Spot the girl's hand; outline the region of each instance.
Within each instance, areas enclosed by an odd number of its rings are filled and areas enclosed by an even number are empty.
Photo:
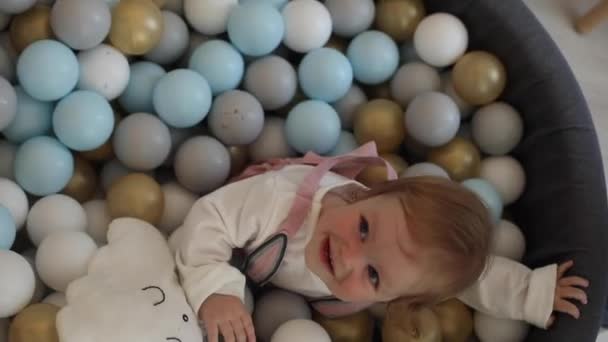
[[[576,319],[580,318],[580,309],[570,301],[567,299],[575,299],[583,304],[587,304],[588,300],[586,292],[578,287],[588,288],[589,284],[589,280],[576,276],[564,277],[564,275],[574,264],[574,262],[570,260],[560,265],[557,274],[557,284],[555,292],[553,309],[555,311],[565,313],[570,315]],[[549,327],[555,322],[555,313],[549,318]]]
[[[218,342],[218,334],[221,333],[225,342],[254,342],[256,341],[253,323],[251,316],[244,305],[239,298],[233,296],[217,294],[213,294],[206,299],[199,311],[199,317],[204,324],[207,336],[209,342]]]

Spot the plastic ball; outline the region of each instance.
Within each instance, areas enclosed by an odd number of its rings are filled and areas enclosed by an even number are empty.
[[[222,94],[215,99],[209,117],[208,124],[210,129],[214,136],[227,145],[246,145],[252,143],[259,135],[263,128],[264,120],[264,112],[262,107],[258,100],[249,93],[239,90],[232,90]]]
[[[474,114],[472,121],[472,128],[474,140],[483,152],[493,155],[502,155],[507,154],[513,150],[519,143],[523,136],[524,127],[523,120],[519,112],[510,105],[503,102],[496,102],[481,108]]]
[[[155,169],[161,165],[167,157],[170,151],[171,143],[171,139],[168,127],[157,117],[146,113],[135,113],[128,116],[121,121],[116,128],[114,133],[113,142],[116,156],[125,166],[133,170],[143,171]]]
[[[272,5],[278,9],[282,9],[284,6],[289,0],[242,0],[238,1],[241,3],[254,2],[264,2],[268,3]]]
[[[382,165],[382,166],[375,165],[373,166],[368,166],[358,175],[357,180],[369,187],[373,186],[373,185],[385,182],[388,180],[388,175],[386,166]],[[405,171],[408,167],[408,163],[399,155],[390,153],[379,154],[384,160],[388,162],[398,175]]]
[[[444,94],[437,92],[426,92],[413,99],[405,114],[405,124],[410,135],[419,142],[430,147],[436,147],[444,145],[453,139],[457,134],[461,118],[457,107],[451,98]]]
[[[101,162],[109,160],[115,157],[113,148],[112,143],[112,139],[110,138],[103,144],[99,147],[93,150],[80,152],[80,156],[84,158],[89,161],[96,162]],[[115,121],[115,125],[117,124]]]
[[[338,142],[334,149],[326,154],[329,156],[337,156],[349,153],[359,147],[359,145],[356,140],[355,136],[351,133],[347,131],[342,131],[339,138]]]
[[[326,0],[325,4],[331,16],[333,28],[333,31],[336,35],[344,37],[352,37],[370,28],[373,22],[376,11],[376,6],[373,0]]]
[[[440,90],[441,84],[441,79],[436,69],[420,62],[413,62],[404,65],[399,69],[391,81],[390,85],[392,98],[396,100],[403,108],[407,108],[411,101],[417,96],[427,92],[435,92]]]
[[[25,223],[29,210],[29,201],[24,190],[13,181],[5,178],[0,178],[0,205],[3,206],[9,210],[16,226],[17,231],[21,229]]]
[[[103,189],[107,192],[112,184],[117,180],[123,176],[125,176],[131,172],[128,168],[123,165],[119,160],[115,159],[104,164],[101,170],[100,174],[101,182]]]
[[[6,178],[14,181],[14,161],[17,149],[17,146],[7,141],[0,140],[0,178]]]
[[[35,258],[37,250],[35,249],[29,249],[21,254],[28,262],[34,270],[35,280],[35,289],[32,298],[29,303],[30,305],[33,304],[40,303],[48,289],[44,283],[41,279],[36,269]]]
[[[239,0],[224,0],[220,1],[214,0],[184,0],[184,10],[186,19],[193,28],[200,33],[207,35],[215,35],[220,34],[226,31],[228,19],[231,12],[238,4]]]
[[[328,342],[332,341],[329,335],[321,325],[311,320],[297,319],[286,322],[281,325],[271,337],[270,342],[302,342],[309,341]]]
[[[30,305],[17,315],[11,325],[9,331],[9,342],[59,342],[58,332],[56,326],[56,318],[59,311],[58,307],[54,305],[45,303]]]
[[[308,100],[296,105],[289,113],[285,125],[287,140],[290,146],[301,153],[312,151],[318,154],[324,154],[332,150],[337,144],[341,130],[340,120],[338,114],[331,106],[324,102],[313,100]]]
[[[18,105],[17,100],[17,95],[14,87],[4,78],[0,76],[0,131],[1,131],[8,127],[15,118],[16,117]]]
[[[356,36],[351,42],[347,51],[347,56],[352,65],[355,79],[363,84],[372,85],[376,85],[384,82],[390,79],[396,71],[399,65],[399,51],[397,45],[389,36],[382,32],[378,31],[366,31]]]
[[[521,163],[512,157],[508,156],[502,156],[500,157],[490,157],[483,160],[480,166],[480,177],[486,180],[495,187],[500,195],[502,200],[505,205],[509,205],[517,201],[524,191],[526,183],[526,177],[525,172]]]
[[[11,58],[6,48],[0,45],[0,76],[10,81],[13,81],[15,77],[15,60]],[[11,44],[7,33],[6,38],[8,40],[7,44]]]
[[[481,342],[523,342],[527,336],[530,327],[526,322],[506,319],[500,319],[478,312],[476,312],[474,316],[474,328],[476,335]]]
[[[460,181],[479,176],[479,167],[481,160],[480,152],[474,144],[467,140],[460,137],[456,137],[447,144],[431,150],[428,156],[428,161],[438,165],[448,172],[450,178],[456,181]]]
[[[341,53],[334,49],[328,48],[321,48],[309,52],[302,60],[299,66],[298,73],[298,77],[300,85],[304,93],[311,99],[320,100],[327,102],[334,102],[345,96],[351,87],[353,82],[353,69],[348,59]]]
[[[498,256],[504,257],[516,261],[521,261],[525,253],[526,245],[526,240],[520,228],[510,221],[502,219],[496,226],[493,232],[491,247],[492,254]]]
[[[239,5],[233,9],[229,16],[227,27],[228,35],[230,40],[243,54],[251,56],[261,56],[269,54],[279,46],[285,33],[285,24],[280,13],[275,7],[268,3],[264,2],[248,2]]]
[[[248,153],[252,162],[259,162],[276,158],[287,158],[296,156],[296,151],[288,144],[285,129],[285,119],[277,117],[268,117],[265,120],[263,129],[256,140],[248,146]]]
[[[57,291],[65,293],[68,286],[71,282],[85,275],[87,271],[89,262],[97,250],[97,246],[91,237],[84,232],[63,232],[50,235],[42,241],[37,251],[36,258],[36,268],[41,278],[47,286]]]
[[[432,163],[425,162],[421,162],[410,166],[403,172],[400,175],[401,178],[407,178],[425,176],[429,176],[440,177],[448,179],[450,178],[448,174],[444,169],[437,165]]]
[[[507,78],[505,66],[502,63],[495,55],[484,51],[472,51],[460,58],[454,67],[452,75],[454,87],[459,96],[468,103],[474,105],[487,105],[497,100],[503,92],[506,86]]]
[[[458,94],[454,88],[451,72],[443,75],[442,78],[442,88],[441,86],[442,91],[452,99],[458,107],[461,115],[461,118],[464,119],[468,118],[472,113],[474,107],[463,100]]]
[[[172,12],[166,10],[162,12],[164,24],[163,25],[163,29],[159,43],[154,48],[143,56],[148,60],[157,63],[165,65],[173,63],[179,59],[185,53],[189,43],[189,30],[183,18]]]
[[[457,299],[451,299],[434,306],[432,309],[437,316],[440,326],[442,336],[442,340],[447,342],[468,341],[473,337],[473,312],[464,303]]]
[[[467,50],[469,39],[467,28],[459,18],[451,14],[445,13],[435,13],[424,18],[419,24],[414,35],[414,45],[418,56],[428,64],[437,67],[445,67],[454,64]]]
[[[403,141],[405,137],[405,128],[403,111],[397,103],[383,99],[375,99],[359,107],[355,115],[355,119],[353,127],[354,133],[357,139],[358,143],[362,145],[371,141],[375,141],[379,153],[386,153],[395,152]]]
[[[35,276],[32,267],[24,257],[12,251],[0,249],[0,272],[3,276],[0,279],[0,318],[5,318],[13,316],[22,310],[30,301],[34,293],[35,285]]]
[[[41,101],[34,98],[27,94],[20,86],[14,87],[17,100],[17,111],[15,116],[8,126],[2,132],[7,139],[14,143],[22,143],[31,138],[48,133],[51,129],[52,123],[52,112],[54,106],[52,102]]]
[[[167,124],[173,127],[180,128],[192,127],[203,121],[208,114],[211,107],[212,97],[211,89],[207,80],[195,71],[187,69],[177,69],[169,72],[160,79],[154,90],[153,97],[154,107],[160,118]]]
[[[28,46],[36,41],[53,38],[53,31],[51,27],[51,11],[50,7],[43,5],[36,5],[28,10],[13,17],[10,27],[10,35],[14,48],[19,52],[23,51]]]
[[[54,292],[43,299],[42,303],[51,304],[61,308],[65,307],[67,304],[66,295],[60,292]]]
[[[285,34],[282,42],[290,49],[299,53],[305,53],[324,46],[330,38],[332,31],[332,18],[327,8],[321,2],[314,0],[300,0],[288,2],[283,8],[282,14],[285,25]]]
[[[169,156],[165,159],[164,166],[171,167],[173,164],[175,156],[177,150],[181,145],[185,141],[197,133],[197,128],[182,129],[170,127],[169,129],[171,140],[171,147],[170,151]]]
[[[16,226],[15,221],[9,209],[4,206],[0,205],[0,249],[5,249],[7,250],[11,248],[15,240],[16,234]]]
[[[4,31],[8,26],[12,18],[12,16],[7,13],[1,13],[0,11],[0,31]]]
[[[83,208],[85,211],[87,219],[86,231],[98,245],[103,245],[107,243],[107,230],[112,219],[108,211],[105,200],[92,200],[83,204]]]
[[[79,202],[82,203],[91,199],[95,194],[98,185],[97,174],[90,162],[79,156],[75,156],[75,163],[74,172],[72,177],[66,186],[61,192],[75,199]]]
[[[155,63],[144,61],[140,61],[130,65],[130,76],[128,84],[118,99],[121,106],[129,113],[136,113],[141,112],[150,113],[154,113],[153,97],[154,89],[159,81],[166,73],[165,69]]]
[[[8,14],[16,14],[24,12],[36,4],[36,0],[3,0],[0,4],[0,12]]]
[[[464,186],[478,195],[480,199],[489,210],[494,222],[498,222],[502,216],[503,208],[503,204],[499,194],[492,184],[487,181],[483,179],[475,178],[471,178],[473,179],[468,179],[462,182],[463,186]]]
[[[402,342],[406,341],[427,342],[438,342],[442,341],[441,328],[437,315],[429,308],[423,308],[414,311],[404,305],[389,305],[387,311],[386,317],[382,325],[382,332],[383,342]]]
[[[164,197],[164,211],[158,227],[166,234],[169,235],[181,225],[182,225],[188,213],[198,198],[197,196],[180,185],[175,182],[170,182],[161,186]]]
[[[385,1],[381,2],[377,5],[375,17],[375,24],[378,29],[386,33],[397,42],[402,42],[411,39],[416,29],[427,13],[421,0],[402,0],[400,1]]]
[[[119,51],[110,45],[101,44],[101,45],[79,53],[78,58],[80,66],[80,75],[77,89],[95,91],[109,100],[113,100],[119,97],[128,85],[130,76],[130,69],[128,59]]]
[[[231,146],[228,148],[231,158],[231,170],[230,175],[231,177],[239,175],[249,164],[250,160],[249,161],[248,149],[246,145],[241,145],[239,146]]]
[[[164,197],[160,186],[154,178],[142,173],[131,173],[116,180],[110,187],[107,193],[107,200],[108,212],[113,219],[124,217],[129,217],[139,219],[147,222],[155,226],[160,222],[164,208]]]
[[[259,298],[256,303],[256,309],[253,314],[253,321],[256,333],[260,340],[265,341],[271,341],[271,338],[278,328],[286,322],[298,319],[311,319],[311,311],[307,303],[304,298],[296,294],[282,290],[273,290],[266,293]],[[311,340],[316,341],[316,339]]]
[[[174,164],[175,174],[179,183],[189,190],[197,194],[204,194],[215,190],[224,184],[228,178],[230,173],[230,155],[225,146],[216,139],[208,136],[196,136],[189,139],[181,145],[176,154]]]
[[[76,50],[83,50],[90,49],[102,43],[109,34],[112,22],[112,16],[109,7],[101,1],[97,0],[62,0],[56,2],[53,7],[51,17],[51,24],[55,35],[67,45]]]
[[[122,0],[112,9],[112,21],[109,39],[113,46],[128,55],[144,55],[153,49],[160,41],[162,34],[164,24],[161,11],[157,5],[150,1],[132,0]]]
[[[76,91],[68,95],[58,102],[53,114],[53,129],[58,138],[61,142],[72,150],[81,151],[92,150],[100,146],[109,139],[114,128],[114,116],[112,108],[106,99],[97,93],[90,91]]]
[[[8,342],[9,320],[10,319],[4,318],[0,318],[0,342]]]
[[[56,194],[44,197],[36,202],[32,207],[27,218],[27,230],[29,238],[35,246],[39,246],[42,241],[47,237],[58,232],[85,232],[87,221],[86,213],[81,205],[75,200],[63,194]]]
[[[282,57],[273,55],[256,60],[247,67],[244,79],[244,88],[258,99],[265,110],[276,110],[286,105],[294,98],[298,84],[296,71],[292,65]]]
[[[331,104],[337,111],[341,121],[342,129],[352,129],[355,115],[356,112],[359,107],[368,102],[368,99],[364,91],[357,85],[353,84],[345,96],[344,96],[337,101]]]
[[[209,84],[214,96],[226,91],[236,89],[239,85],[243,77],[245,64],[242,55],[230,44],[223,40],[211,40],[202,44],[195,50],[190,58],[189,64],[189,68],[201,74]]]
[[[325,317],[319,314],[313,315],[314,321],[320,324],[328,333],[333,341],[371,342],[373,337],[374,327],[374,320],[368,311],[362,311],[361,312],[344,317],[336,318],[333,319]]]
[[[44,136],[40,136],[31,139],[22,144],[18,150],[15,159],[15,177],[20,186],[26,191],[34,195],[43,196],[58,192],[66,186],[73,174],[74,166],[74,162],[73,157],[70,151],[56,139]]]

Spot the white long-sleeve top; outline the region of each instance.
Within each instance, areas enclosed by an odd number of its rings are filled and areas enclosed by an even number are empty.
[[[312,167],[303,165],[294,165],[275,171],[271,171],[227,185],[199,199],[194,205],[182,225],[171,238],[176,252],[176,263],[188,301],[196,313],[209,295],[216,293],[235,296],[244,301],[246,278],[239,270],[229,264],[233,249],[243,249],[249,254],[276,233],[288,213],[300,183]],[[477,282],[457,298],[478,311],[498,317],[525,321],[541,328],[546,328],[550,316],[553,310],[553,302],[557,277],[557,264],[533,270],[521,264],[498,256],[492,256],[484,274]],[[333,173],[328,173],[324,177],[314,198],[311,210],[303,226],[289,241],[280,267],[270,282],[276,286],[309,297],[324,297],[333,295],[326,286],[305,264],[304,249],[311,237],[321,209],[321,198],[334,187],[357,182]]]

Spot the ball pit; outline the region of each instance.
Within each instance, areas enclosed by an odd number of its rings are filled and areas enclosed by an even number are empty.
[[[435,175],[462,183],[480,196],[496,220],[493,252],[534,267],[574,258],[577,272],[591,280],[590,303],[583,307],[580,321],[558,315],[558,324],[546,331],[468,311],[461,303],[450,303],[418,313],[413,324],[378,315],[374,340],[387,342],[404,338],[407,328],[416,328],[421,338],[463,341],[474,333],[481,342],[496,341],[496,333],[513,341],[594,341],[607,284],[598,267],[604,263],[608,219],[601,159],[590,115],[577,84],[558,49],[522,2],[435,0],[240,0],[195,0],[171,1],[125,0],[48,1],[8,0],[0,2],[0,159],[0,223],[0,268],[11,274],[11,282],[0,280],[0,326],[0,342],[10,330],[9,342],[38,338],[45,342],[56,338],[51,323],[65,297],[47,288],[64,291],[68,283],[82,274],[89,257],[105,242],[108,223],[118,217],[139,217],[170,235],[198,197],[219,188],[248,163],[315,152],[326,155],[341,155],[368,141],[376,141],[382,156],[404,177]],[[300,332],[314,339],[337,338],[347,330],[370,338],[367,316],[326,322],[288,295],[273,304],[255,293],[247,300],[264,340],[282,342]],[[358,180],[369,185],[386,179],[383,167],[367,169]],[[29,261],[38,245],[44,254],[34,273]],[[38,303],[46,294],[59,298],[51,306]],[[274,317],[279,308],[294,311]]]

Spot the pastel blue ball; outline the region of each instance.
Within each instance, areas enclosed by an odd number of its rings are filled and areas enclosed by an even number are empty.
[[[118,99],[121,106],[129,113],[135,113],[139,112],[154,113],[153,97],[154,89],[159,81],[166,73],[165,69],[159,65],[155,63],[144,61],[133,63],[130,67],[130,78],[127,87]]]
[[[305,56],[301,62],[298,70],[298,74],[302,90],[309,98],[320,100],[327,102],[334,102],[344,97],[351,87],[353,82],[353,69],[348,59],[340,52],[332,48],[321,48],[312,51]]]
[[[31,139],[22,144],[17,151],[14,162],[15,177],[17,182],[23,189],[31,194],[38,196],[45,196],[57,193],[63,189],[68,183],[74,172],[74,159],[70,151],[56,139],[46,136],[40,136]]]
[[[227,27],[229,38],[234,45],[243,53],[250,56],[261,56],[269,54],[279,46],[285,33],[285,27],[282,15],[275,6],[267,2],[257,1],[250,1],[239,5],[233,9],[229,16]]]
[[[163,76],[155,88],[153,98],[154,108],[162,120],[167,124],[175,128],[185,128],[192,127],[203,121],[209,112],[212,100],[212,94],[210,86],[203,76],[192,70],[182,69],[176,69]]]
[[[10,211],[4,206],[0,205],[0,249],[9,250],[12,246],[15,240],[16,234],[16,225],[13,217]]]
[[[16,85],[15,90],[17,97],[17,113],[15,117],[9,125],[2,132],[8,140],[14,143],[19,144],[33,137],[46,134],[50,132],[52,125],[52,114],[54,106],[53,102],[42,101],[35,99],[28,94],[20,87]]]
[[[502,217],[503,205],[500,195],[493,185],[487,181],[483,179],[473,178],[474,179],[469,179],[462,182],[463,185],[478,195],[481,200],[490,211],[493,220],[496,224]]]
[[[288,144],[293,148],[299,152],[304,153],[312,151],[318,154],[325,154],[333,149],[337,145],[341,130],[341,125],[339,117],[335,109],[325,102],[314,100],[310,100],[299,103],[289,113],[285,124],[285,128]]]
[[[211,40],[196,48],[189,61],[189,68],[198,72],[206,79],[210,86],[214,95],[219,94],[228,90],[232,90],[238,87],[244,75],[245,64],[242,55],[230,44],[222,40]]]
[[[61,142],[72,150],[81,151],[87,151],[95,149],[104,144],[110,137],[114,128],[114,117],[113,110],[108,101],[103,97],[95,92],[89,91],[76,91],[63,98],[56,106],[53,116],[53,126],[55,134]]]
[[[346,131],[342,131],[339,138],[338,142],[334,149],[327,154],[329,156],[338,156],[350,153],[351,152],[359,147],[359,145],[356,140],[355,136],[351,133]]]
[[[347,52],[347,56],[352,65],[355,79],[362,83],[370,85],[374,85],[382,83],[390,79],[396,71],[399,65],[400,55],[399,50],[395,42],[385,33],[378,31],[367,31],[360,34],[354,38],[348,47]]]
[[[242,4],[253,2],[263,2],[268,3],[272,5],[278,9],[281,10],[285,5],[288,1],[289,0],[240,0],[239,2]]]
[[[17,64],[17,73],[18,79],[25,91],[35,98],[44,101],[52,101],[60,99],[72,91],[75,87],[79,78],[79,64],[76,56],[72,50],[65,45],[55,40],[41,40],[33,43],[25,49],[19,58]]]

